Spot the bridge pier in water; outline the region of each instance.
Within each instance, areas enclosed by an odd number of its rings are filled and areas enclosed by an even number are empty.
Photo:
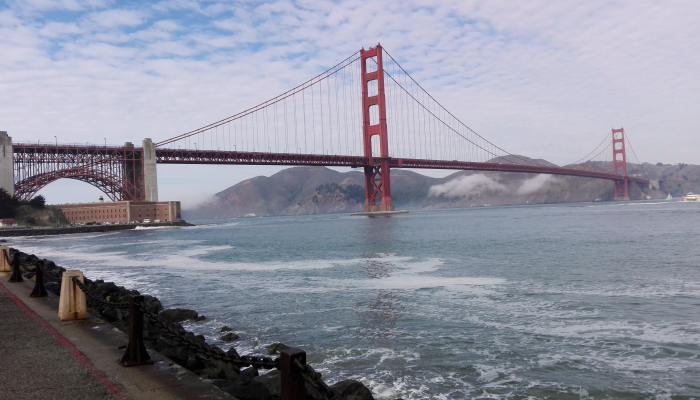
[[[0,131],[0,188],[5,189],[13,197],[15,192],[14,183],[14,174],[13,151],[12,140],[5,131]]]

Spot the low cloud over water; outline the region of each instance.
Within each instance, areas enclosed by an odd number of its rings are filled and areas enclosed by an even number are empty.
[[[429,197],[436,197],[440,196],[451,197],[460,197],[478,191],[488,190],[493,192],[514,193],[521,195],[525,195],[534,193],[557,181],[557,179],[551,175],[547,174],[539,174],[532,178],[525,180],[516,188],[507,186],[483,174],[475,174],[473,175],[459,177],[445,183],[433,186],[429,190]]]

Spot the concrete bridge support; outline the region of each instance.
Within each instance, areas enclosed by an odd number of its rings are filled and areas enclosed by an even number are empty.
[[[14,171],[12,139],[8,135],[6,131],[0,131],[0,188],[4,189],[12,196],[14,196]]]
[[[147,138],[142,141],[143,153],[143,164],[144,190],[145,200],[156,202],[158,201],[158,191],[157,176],[156,157],[155,146],[150,138]]]

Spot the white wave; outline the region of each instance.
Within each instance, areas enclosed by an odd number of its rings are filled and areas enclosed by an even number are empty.
[[[228,228],[238,226],[243,223],[240,221],[228,221],[226,222],[207,223],[201,224],[195,224],[195,226],[190,226],[184,227],[189,230],[209,229],[213,229]]]
[[[134,228],[134,230],[155,230],[174,229],[180,229],[183,227],[177,226],[143,226],[139,225]]]

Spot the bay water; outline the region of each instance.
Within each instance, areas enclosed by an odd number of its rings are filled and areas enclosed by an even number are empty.
[[[196,221],[196,227],[124,231],[115,233],[11,238],[9,245],[71,269],[81,269],[90,279],[102,279],[158,297],[166,308],[191,308],[208,317],[205,321],[185,323],[185,327],[225,350],[233,344],[240,354],[267,354],[266,346],[277,341],[307,350],[308,360],[330,384],[343,379],[357,379],[369,386],[377,399],[555,398],[560,399],[700,399],[700,204],[659,201],[476,208],[411,212],[382,218],[352,217],[345,214]],[[241,338],[229,345],[218,340],[221,326],[230,326]]]

